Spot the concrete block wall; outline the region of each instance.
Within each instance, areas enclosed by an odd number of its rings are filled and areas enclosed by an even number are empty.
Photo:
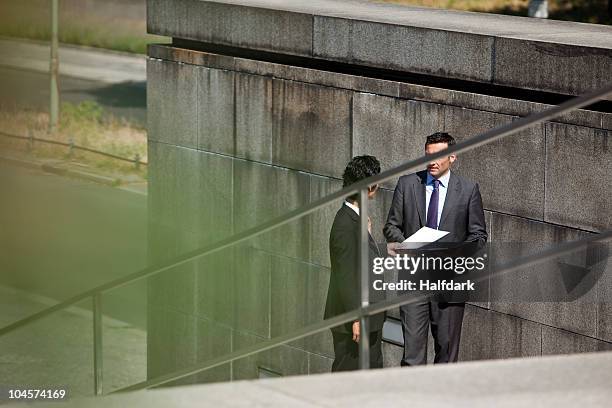
[[[360,0],[147,0],[148,32],[156,34],[209,43],[393,70],[566,94],[580,94],[607,84],[612,66],[612,31],[609,27],[547,20],[545,25],[539,20],[490,14],[462,12],[383,4]]]
[[[239,232],[340,189],[342,168],[354,154],[375,154],[386,169],[422,155],[425,136],[435,131],[448,131],[461,140],[548,107],[538,103],[387,80],[376,79],[163,46],[149,48],[148,81],[150,188],[150,238],[152,261],[160,261]],[[196,262],[187,263],[149,280],[149,378],[286,333],[322,319],[329,272],[328,233],[339,202],[262,236]],[[609,142],[612,130],[612,114],[582,109],[461,156],[456,171],[480,183],[492,242],[518,241],[539,243],[538,249],[608,229],[612,223],[611,187],[604,181],[612,162]],[[443,66],[436,68],[436,55],[407,54],[372,46],[373,32],[387,39],[426,38],[432,43],[471,43],[471,35],[424,28],[386,27],[383,22],[357,23],[335,15],[311,16],[278,4],[279,10],[251,8],[242,4],[185,0],[172,2],[149,1],[149,27],[152,32],[186,39],[426,73],[424,66],[448,77],[513,84],[512,63],[497,67],[492,78],[490,54],[512,59],[500,47],[515,48],[514,55],[534,46],[533,65],[548,59],[550,49],[531,42],[484,38],[466,56],[446,48]],[[604,350],[612,346],[612,307],[603,300],[610,299],[612,275],[609,269],[584,299],[571,303],[503,303],[492,300],[467,305],[460,359],[471,360]],[[330,369],[333,356],[331,337],[327,331],[183,380],[179,383],[254,378],[259,367],[284,375],[324,372]],[[553,59],[564,80],[554,84],[523,74],[525,88],[575,93],[600,85],[599,71],[573,71]],[[373,206],[374,236],[380,241],[395,181],[384,184]],[[401,348],[385,343],[385,365],[398,365]],[[604,69],[610,58],[604,53],[583,55]],[[489,61],[479,69],[470,69],[469,62]],[[587,41],[586,32],[578,32],[576,41]],[[593,75],[593,79],[575,81],[581,75]],[[323,2],[313,2],[333,15]],[[465,57],[467,66],[457,61]],[[205,22],[192,19],[204,16]]]
[[[159,226],[165,248],[169,236],[176,236],[175,249],[189,250],[248,228],[339,189],[342,166],[353,155],[369,153],[378,156],[386,169],[421,155],[424,136],[436,130],[450,131],[461,140],[516,119],[517,115],[488,111],[488,104],[479,109],[422,100],[423,88],[417,99],[363,92],[362,85],[336,73],[339,87],[307,82],[318,75],[305,69],[302,76],[276,64],[249,61],[249,70],[229,69],[183,62],[205,60],[203,53],[159,46],[152,48],[149,64],[149,95],[156,95],[163,86],[166,100],[179,91],[179,85],[172,90],[164,79],[181,71],[193,73],[180,86],[195,90],[171,110],[195,106],[199,113],[186,125],[179,113],[170,125],[178,139],[182,126],[190,126],[196,136],[169,141],[168,128],[149,128],[152,223]],[[329,267],[327,237],[338,203],[222,255],[160,276],[160,284],[151,285],[152,312],[172,310],[188,316],[195,332],[201,319],[221,328],[205,331],[212,340],[223,333],[234,340],[225,343],[226,351],[289,332],[322,319]],[[519,240],[550,243],[570,241],[610,226],[608,204],[609,186],[603,185],[586,205],[603,210],[596,218],[575,204],[563,212],[563,223],[559,222],[557,206],[565,204],[553,194],[560,190],[568,200],[576,200],[591,190],[587,176],[590,166],[608,169],[611,153],[605,148],[611,129],[598,128],[602,114],[581,111],[581,126],[562,122],[547,123],[460,157],[457,171],[480,182],[492,242]],[[491,301],[468,306],[463,333],[462,360],[524,356],[606,349],[610,346],[610,314],[601,300],[611,286],[601,281],[587,298],[575,303],[505,304]],[[282,346],[276,351],[262,354],[236,364],[224,378],[246,378],[244,372],[255,373],[254,364],[285,375],[325,371],[334,357],[328,333]],[[375,236],[382,242],[381,229],[389,207],[394,183],[388,183],[381,190],[373,209]],[[201,110],[202,99],[226,101],[230,92],[236,105],[222,108],[227,114],[212,115]],[[174,367],[218,354],[212,344],[206,353],[194,346],[191,354],[180,353]],[[386,344],[387,364],[396,365],[397,346]],[[162,342],[164,349],[184,346],[172,339],[161,340],[152,335],[151,343]],[[227,127],[223,137],[210,138],[204,129],[216,129]],[[246,66],[239,58],[224,57],[223,66]],[[284,70],[292,74],[292,80],[265,74]],[[149,97],[150,111],[156,113],[158,99]],[[571,144],[559,141],[564,133],[573,134]],[[591,161],[581,163],[568,158],[588,156]],[[255,146],[242,152],[230,150],[241,146]],[[152,366],[150,376],[164,372]],[[203,148],[202,140],[215,141]],[[153,327],[164,322],[150,321]],[[592,116],[591,126],[583,126]],[[530,105],[516,100],[515,105]],[[173,331],[182,338],[185,332]]]

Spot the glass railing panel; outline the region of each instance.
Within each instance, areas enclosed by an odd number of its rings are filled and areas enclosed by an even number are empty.
[[[329,234],[337,212],[343,205],[344,199],[339,199],[313,212],[251,238],[184,264],[149,279],[148,311],[149,379],[193,365],[200,364],[288,335],[324,320],[330,272]],[[153,149],[170,150],[164,153],[165,158],[176,156],[176,164],[154,176],[168,190],[150,198],[155,214],[150,232],[151,242],[150,259],[166,259],[225,236],[231,231],[238,234],[340,189],[342,181],[269,165],[160,145]],[[290,341],[271,350],[257,354],[272,359],[265,364],[248,357],[171,383],[171,385],[199,382],[223,381],[250,378],[260,364],[266,372],[288,375],[308,373],[309,360],[319,367],[331,366],[333,355],[332,336],[328,328],[319,333]],[[187,182],[179,194],[171,189],[180,188],[182,176],[171,178],[168,172],[177,171],[175,165],[182,169],[181,174],[192,181],[196,178],[199,194],[186,192]],[[382,239],[382,206],[385,199],[372,200],[372,217],[376,225],[375,237]],[[221,176],[203,170],[213,166],[227,166],[233,174],[232,185],[220,181]],[[360,282],[348,282],[357,288]]]
[[[39,298],[42,302],[13,309],[9,317],[9,305],[0,312],[5,322],[15,321],[95,287],[109,282],[144,268],[147,263],[147,196],[133,191],[108,186],[77,178],[63,176],[43,171],[39,168],[30,168],[0,159],[0,189],[2,197],[0,201],[0,286],[8,287]]]

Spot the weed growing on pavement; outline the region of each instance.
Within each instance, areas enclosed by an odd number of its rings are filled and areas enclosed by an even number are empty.
[[[87,101],[76,104],[68,103],[62,104],[59,126],[55,134],[48,134],[48,125],[49,117],[47,113],[21,109],[14,107],[0,106],[0,132],[8,134],[52,140],[89,148],[125,158],[134,159],[137,155],[143,163],[147,161],[147,139],[146,130],[106,113],[102,106],[93,101]],[[137,170],[134,164],[76,149],[72,151],[67,147],[38,142],[31,143],[27,140],[15,139],[0,135],[0,142],[4,148],[27,152],[41,158],[55,158],[65,160],[73,160],[91,166],[113,172],[133,173],[146,178],[146,165]]]

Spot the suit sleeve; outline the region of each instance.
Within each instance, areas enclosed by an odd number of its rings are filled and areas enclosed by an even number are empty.
[[[468,233],[465,241],[480,241],[483,243],[487,241],[488,235],[486,231],[486,226],[484,212],[482,204],[482,199],[479,190],[478,184],[475,185],[470,198],[468,212]]]
[[[383,232],[387,242],[403,242],[405,239],[403,231],[404,209],[404,184],[400,178],[395,189],[391,206],[386,223],[383,229]]]
[[[353,310],[359,307],[360,299],[360,293],[359,289],[360,285],[359,264],[359,237],[352,231],[348,229],[339,229],[331,243],[333,249],[335,269],[336,276],[334,277],[338,283],[339,297],[338,302],[348,311]]]

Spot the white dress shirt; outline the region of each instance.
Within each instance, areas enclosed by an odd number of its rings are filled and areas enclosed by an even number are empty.
[[[347,201],[345,201],[344,204],[348,206],[350,208],[358,215],[360,214],[359,209],[360,208]]]

